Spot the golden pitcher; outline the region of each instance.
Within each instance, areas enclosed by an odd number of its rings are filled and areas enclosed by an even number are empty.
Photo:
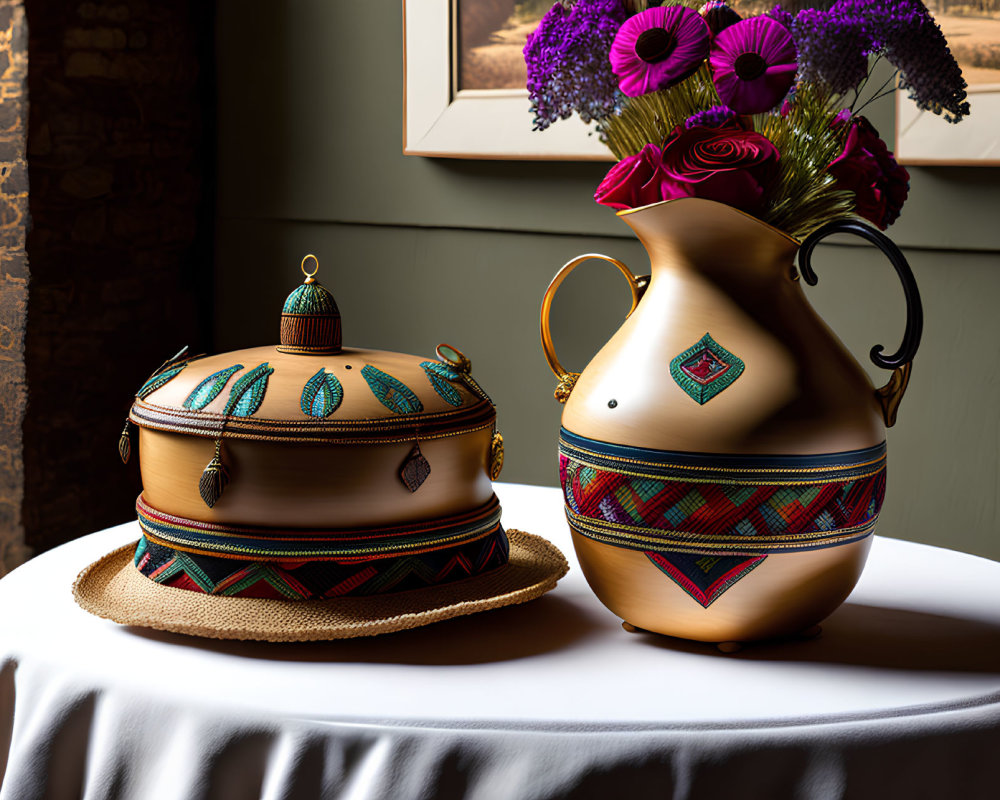
[[[899,250],[881,233],[853,219],[828,224],[801,243],[730,206],[688,197],[618,213],[647,249],[652,267],[650,278],[635,278],[626,266],[607,256],[585,255],[566,263],[547,289],[541,310],[541,336],[547,360],[560,381],[555,396],[565,403],[560,440],[560,477],[575,548],[585,576],[598,598],[630,627],[709,642],[745,641],[798,634],[824,619],[850,594],[864,566],[885,489],[885,427],[892,426],[921,334],[921,303],[909,268]],[[887,357],[878,345],[871,351],[875,364],[893,370],[888,385],[878,390],[806,300],[798,275],[815,284],[810,258],[816,243],[833,232],[858,234],[880,248],[895,266],[907,296],[907,328],[900,351]],[[557,360],[549,327],[549,310],[558,286],[580,262],[596,257],[614,264],[628,280],[634,304],[626,320],[580,375],[569,372]]]

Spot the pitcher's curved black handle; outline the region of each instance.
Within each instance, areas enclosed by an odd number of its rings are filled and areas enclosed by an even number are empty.
[[[810,285],[817,285],[818,278],[810,263],[813,250],[820,241],[828,236],[839,233],[849,233],[862,237],[879,248],[892,264],[901,282],[905,296],[907,313],[906,324],[902,342],[897,352],[887,356],[883,355],[884,347],[877,343],[870,351],[870,358],[876,366],[895,371],[889,383],[877,391],[887,426],[893,426],[897,409],[908,382],[912,361],[918,348],[922,334],[923,318],[922,306],[917,286],[911,270],[903,254],[889,238],[876,229],[855,220],[839,220],[827,224],[808,236],[802,243],[799,253],[799,267],[805,281]]]
[[[799,251],[799,267],[806,282],[810,285],[817,285],[818,279],[811,265],[811,254],[820,240],[837,233],[849,233],[862,237],[880,249],[893,265],[902,284],[906,302],[907,314],[906,326],[902,342],[898,351],[890,356],[883,356],[884,346],[874,345],[870,352],[871,359],[877,366],[888,369],[896,369],[913,360],[919,345],[923,326],[922,306],[917,286],[911,270],[903,254],[889,238],[874,228],[853,220],[840,220],[825,225],[805,239]]]

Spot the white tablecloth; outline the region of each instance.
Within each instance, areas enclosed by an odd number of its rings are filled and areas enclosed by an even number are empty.
[[[879,537],[859,586],[816,640],[751,646],[731,656],[705,645],[622,631],[619,622],[590,592],[574,559],[557,489],[499,484],[505,524],[549,537],[566,552],[572,570],[549,595],[531,603],[377,638],[308,644],[225,643],[129,628],[90,616],[75,606],[68,589],[80,568],[139,534],[135,522],[95,533],[38,557],[0,580],[0,800],[137,798],[158,800],[326,798],[661,798],[997,798],[995,766],[1000,748],[1000,564],[955,552]]]

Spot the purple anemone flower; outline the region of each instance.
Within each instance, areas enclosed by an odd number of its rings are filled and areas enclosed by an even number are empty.
[[[635,97],[672,86],[695,72],[708,55],[710,34],[707,24],[695,10],[683,6],[652,7],[628,19],[620,28],[610,49],[610,59],[613,71],[619,79],[619,88],[626,96]]]
[[[743,18],[723,0],[709,0],[698,10],[708,25],[712,35],[716,35],[721,30],[739,21]]]
[[[721,31],[713,40],[709,59],[716,89],[721,100],[739,114],[750,114],[768,111],[780,102],[794,82],[797,67],[795,46],[789,31],[782,25],[764,15],[743,20]]]

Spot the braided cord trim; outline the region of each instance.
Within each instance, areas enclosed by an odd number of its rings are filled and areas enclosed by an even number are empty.
[[[285,529],[226,525],[190,520],[160,512],[148,505],[140,494],[136,506],[140,526],[150,541],[187,553],[223,556],[234,559],[276,562],[311,560],[345,560],[420,554],[458,546],[489,536],[500,528],[501,508],[495,495],[484,505],[462,514],[400,526],[350,529]]]
[[[623,525],[584,517],[566,508],[567,520],[574,531],[588,538],[629,549],[663,553],[682,552],[715,555],[740,555],[751,556],[820,549],[862,540],[872,533],[877,523],[877,515],[864,524],[829,532],[813,531],[809,533],[768,537],[724,536],[716,535],[708,536],[679,531]]]
[[[492,427],[496,420],[495,408],[484,402],[456,411],[400,415],[384,418],[334,421],[326,419],[274,420],[259,418],[244,418],[159,406],[138,400],[133,405],[128,418],[139,427],[211,438],[226,438],[270,442],[300,442],[341,444],[388,443],[453,437]]]

